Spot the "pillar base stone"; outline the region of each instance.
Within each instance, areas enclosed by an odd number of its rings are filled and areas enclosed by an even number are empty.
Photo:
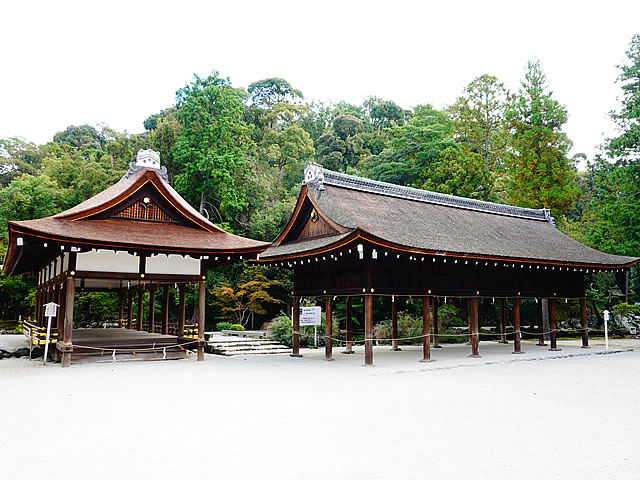
[[[302,354],[290,354],[291,357],[300,358],[304,357],[303,356]]]
[[[549,348],[549,351],[562,351],[562,349],[560,348]]]
[[[478,355],[471,354],[466,357],[471,358],[482,358],[481,355],[478,354]]]
[[[352,351],[343,351],[339,353],[343,354],[353,354],[356,352]]]
[[[527,352],[521,351],[517,352],[512,352],[512,354],[524,354]]]
[[[421,363],[430,363],[435,361],[435,359],[422,359],[418,361]]]

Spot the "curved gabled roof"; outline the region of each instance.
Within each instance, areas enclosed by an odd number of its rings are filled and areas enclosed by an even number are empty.
[[[227,233],[202,216],[192,207],[152,168],[143,168],[124,177],[117,183],[79,205],[50,217],[31,220],[9,222],[9,245],[3,269],[7,274],[31,272],[47,254],[43,250],[45,242],[95,248],[106,248],[128,250],[147,250],[151,252],[169,252],[204,255],[219,253],[257,253],[263,251],[269,244]],[[167,221],[150,221],[143,219],[127,218],[119,213],[144,198],[160,212]],[[17,245],[17,237],[23,238],[21,247]]]
[[[528,209],[457,197],[379,182],[330,171],[314,165],[315,174],[306,173],[306,183],[302,190],[295,213],[286,229],[260,257],[264,260],[289,259],[330,250],[343,245],[346,238],[362,238],[392,249],[404,250],[416,253],[458,256],[607,268],[625,267],[637,262],[637,258],[606,254],[586,246],[562,233],[555,226],[547,210]],[[318,237],[299,239],[292,237],[290,232],[303,230],[293,225],[307,221],[302,212],[304,203],[317,210],[317,216],[338,227]]]

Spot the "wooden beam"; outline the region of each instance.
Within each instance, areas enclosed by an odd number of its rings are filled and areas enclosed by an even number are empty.
[[[169,314],[169,286],[165,284],[163,291],[163,306],[162,315],[161,330],[161,334],[166,335],[168,334]]]
[[[154,333],[155,327],[155,295],[157,286],[151,283],[149,291],[149,316],[148,333]]]
[[[330,361],[333,360],[332,353],[332,339],[333,335],[332,326],[332,296],[326,296],[325,299],[325,359]]]
[[[582,340],[582,348],[590,348],[588,342],[588,329],[587,312],[587,308],[586,297],[580,297],[581,318]]]
[[[422,298],[422,307],[423,339],[423,357],[420,362],[430,362],[431,360],[430,332],[431,328],[430,323],[430,299],[427,295]]]
[[[128,297],[128,307],[127,314],[128,312],[127,325],[127,329],[131,329],[132,328],[133,308],[134,288],[129,288]]]
[[[479,358],[479,326],[478,303],[478,297],[473,297],[469,299],[469,306],[470,332],[472,352],[470,356],[474,358]]]
[[[185,284],[181,284],[178,286],[179,292],[179,297],[178,320],[178,326],[177,337],[184,337],[185,313],[185,307],[186,309],[185,300],[185,292],[186,288]]]
[[[137,318],[136,328],[138,331],[142,331],[144,310],[144,290],[142,285],[138,287],[138,291]]]
[[[365,366],[373,366],[373,295],[367,294],[364,299],[365,301],[364,305],[365,327]]]
[[[300,316],[299,299],[294,295],[293,300],[292,315],[293,319],[292,334],[292,357],[303,357],[299,352],[300,340],[299,330],[300,330],[299,320]]]
[[[520,332],[521,327],[520,324],[520,306],[519,297],[516,297],[513,301],[513,312],[514,334],[514,349],[513,353],[518,354],[525,353],[521,351]]]
[[[62,358],[61,363],[62,367],[69,367],[71,363],[71,357],[73,348],[72,343],[73,317],[74,307],[75,281],[73,277],[68,277],[65,282],[65,317],[62,338]]]
[[[557,328],[556,319],[555,302],[555,298],[549,298],[548,301],[549,313],[550,335],[550,351],[558,351],[562,350],[557,347]]]
[[[352,300],[350,296],[346,297],[345,305],[346,325],[345,324],[346,332],[346,350],[341,353],[350,354],[354,353],[352,349]]]
[[[433,341],[433,348],[443,348],[439,344],[439,331],[438,308],[438,298],[434,296],[433,301]]]
[[[200,361],[204,360],[205,336],[204,338],[205,322],[205,315],[206,301],[205,303],[206,288],[205,281],[199,282],[198,307],[198,339],[197,356],[197,360]],[[183,314],[183,330],[184,328],[184,312]]]
[[[506,338],[506,299],[502,298],[498,300],[499,306],[499,311],[500,333],[500,338],[499,343],[507,344],[508,342]]]
[[[397,324],[398,316],[397,302],[395,298],[396,297],[392,297],[392,308],[391,312],[392,330],[392,351],[398,351],[402,350],[398,347],[398,328]]]

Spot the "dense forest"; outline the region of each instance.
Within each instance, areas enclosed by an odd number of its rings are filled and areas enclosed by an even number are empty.
[[[635,35],[619,66],[620,105],[609,114],[619,127],[616,137],[606,139],[593,159],[580,154],[568,156],[572,145],[563,128],[571,112],[553,95],[539,60],[531,60],[519,85],[512,89],[488,73],[474,78],[448,108],[440,110],[429,104],[404,109],[392,100],[369,96],[361,104],[308,102],[301,91],[281,77],[258,80],[245,89],[234,87],[231,80],[214,71],[207,78],[196,77],[177,91],[175,104],[151,114],[144,122],[144,133],[117,132],[105,125],[72,125],[56,133],[52,141],[40,146],[21,138],[0,139],[0,254],[6,254],[7,221],[49,216],[77,204],[119,181],[140,148],[158,150],[173,186],[200,212],[225,230],[259,240],[273,240],[290,217],[298,193],[305,163],[315,161],[329,169],[439,192],[533,208],[550,208],[560,230],[586,244],[609,253],[640,256],[640,35]],[[276,313],[286,299],[291,282],[287,272],[234,266],[210,273],[211,314],[231,319],[235,311],[232,295],[248,285],[258,285],[255,303],[242,306],[256,314]],[[33,307],[33,279],[1,277],[0,282],[0,318],[13,318],[18,314],[28,315]],[[601,274],[590,278],[593,295],[605,302],[608,288],[624,279]],[[632,268],[632,302],[640,299],[639,268]],[[586,170],[578,172],[577,163],[586,161]]]

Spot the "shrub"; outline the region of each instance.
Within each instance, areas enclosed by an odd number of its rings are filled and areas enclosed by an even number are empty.
[[[458,307],[452,304],[446,304],[438,307],[438,317],[439,323],[443,330],[447,330],[453,327],[463,327],[467,326],[467,321],[461,317]]]
[[[617,315],[621,315],[622,317],[626,317],[630,314],[640,315],[640,306],[630,304],[622,302],[616,305],[611,309],[614,316]]]
[[[293,333],[292,326],[292,319],[286,313],[282,313],[273,320],[268,329],[271,336],[280,343],[287,346],[292,347],[292,337]],[[309,347],[314,345],[314,326],[300,327],[300,347]],[[325,328],[325,315],[322,311],[321,318],[321,325],[317,326],[317,343],[319,347],[324,346],[325,342],[324,334]],[[340,337],[339,323],[337,318],[334,314],[332,321],[333,339]],[[340,340],[333,340],[333,345],[338,345]]]
[[[245,327],[239,324],[232,324],[229,329],[229,330],[240,331],[245,331]]]
[[[413,316],[406,311],[398,312],[398,338],[406,340],[399,340],[399,344],[410,344],[421,343],[422,327],[422,318]],[[390,319],[385,319],[374,326],[374,338],[384,344],[390,344],[392,336],[392,323]]]
[[[228,330],[232,329],[233,324],[230,322],[219,322],[217,323],[216,324],[216,329],[220,331],[224,330]]]

